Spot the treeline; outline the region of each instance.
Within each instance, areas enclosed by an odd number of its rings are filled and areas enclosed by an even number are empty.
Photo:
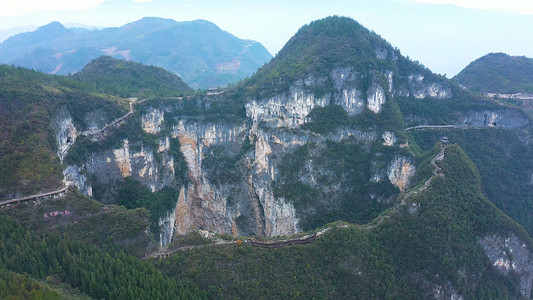
[[[58,235],[50,234],[34,234],[20,226],[17,222],[4,216],[0,216],[0,250],[1,266],[13,272],[22,274],[26,273],[37,279],[42,279],[52,275],[56,276],[63,282],[77,288],[82,292],[94,298],[101,299],[207,299],[207,294],[188,284],[183,284],[178,280],[172,280],[164,277],[153,265],[140,261],[134,257],[119,253],[113,257],[95,248]]]

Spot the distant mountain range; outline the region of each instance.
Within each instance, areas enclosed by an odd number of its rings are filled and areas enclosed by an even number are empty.
[[[490,53],[472,62],[458,74],[453,79],[460,84],[474,91],[490,93],[510,94],[517,93],[533,93],[533,59],[522,56],[513,56],[503,53]]]
[[[90,61],[103,55],[108,55],[146,64],[162,67],[178,75],[193,88],[205,88],[209,86],[221,86],[233,83],[250,75],[273,57],[258,41],[242,40],[221,29],[213,23],[203,20],[177,22],[171,19],[151,18],[142,19],[116,28],[106,28],[99,30],[80,30],[67,28],[58,22],[53,22],[32,32],[22,33],[11,37],[0,44],[0,62],[35,69],[54,74],[68,74],[78,72]]]

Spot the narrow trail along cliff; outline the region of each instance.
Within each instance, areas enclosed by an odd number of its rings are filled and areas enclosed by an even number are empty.
[[[433,172],[433,176],[426,180],[423,185],[419,188],[415,190],[411,191],[404,195],[404,200],[408,198],[413,195],[415,195],[420,192],[428,188],[431,182],[435,177],[439,176],[443,176],[445,175],[441,173],[442,170],[436,163],[437,160],[442,160],[444,157],[444,152],[446,147],[443,147],[441,144],[441,149],[439,153],[431,160],[431,164],[434,168]]]
[[[67,188],[69,187],[64,187],[64,188],[57,190],[52,191],[28,196],[17,198],[12,199],[0,202],[0,206],[2,206],[19,202],[25,201],[32,200],[45,197],[53,196],[66,192]]]
[[[261,241],[253,239],[245,240],[244,243],[254,247],[267,248],[278,248],[293,245],[302,244],[306,244],[310,243],[314,241],[320,236],[329,231],[333,228],[338,227],[345,228],[349,226],[345,224],[340,225],[335,225],[328,227],[324,228],[316,233],[305,235],[301,237],[287,239],[277,240],[269,240]],[[234,240],[228,241],[218,240],[214,243],[201,245],[184,246],[171,250],[163,248],[156,252],[146,256],[144,259],[155,258],[166,258],[171,256],[175,253],[179,251],[204,248],[209,247],[214,247],[224,245],[234,244],[238,244],[242,240]]]
[[[441,149],[437,155],[431,160],[430,164],[434,167],[433,174],[430,178],[426,180],[422,186],[414,190],[399,196],[402,198],[389,212],[378,217],[372,222],[368,224],[364,224],[359,226],[361,229],[368,230],[375,228],[379,225],[385,220],[390,218],[390,213],[397,212],[399,206],[405,205],[407,204],[406,199],[423,191],[429,187],[434,178],[438,176],[444,176],[440,167],[436,163],[437,160],[443,160],[446,147],[441,145]]]

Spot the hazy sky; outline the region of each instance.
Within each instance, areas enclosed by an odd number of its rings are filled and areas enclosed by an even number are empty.
[[[206,19],[215,23],[223,29],[239,37],[260,41],[273,54],[278,52],[299,27],[313,20],[332,15],[349,16],[380,35],[412,59],[419,61],[437,73],[453,76],[471,61],[490,52],[504,52],[514,55],[533,57],[533,0],[305,0],[45,0],[0,0],[0,30],[25,25],[44,25],[52,21],[59,21],[64,24],[71,23],[104,26],[120,26],[147,16],[170,18],[179,21]]]

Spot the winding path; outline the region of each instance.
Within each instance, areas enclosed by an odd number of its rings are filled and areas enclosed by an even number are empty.
[[[457,128],[457,126],[453,125],[416,125],[418,126],[413,126],[405,128],[405,131],[408,131],[416,129],[438,129],[453,128]]]
[[[428,188],[434,178],[438,176],[444,176],[441,172],[442,170],[436,163],[437,160],[442,160],[444,157],[444,152],[446,147],[443,147],[441,144],[441,149],[439,153],[431,160],[431,164],[434,168],[433,172],[433,176],[432,176],[424,182],[424,185],[417,189],[406,194],[405,193],[404,199],[416,194]]]
[[[17,198],[12,199],[0,202],[0,206],[2,206],[19,202],[24,201],[45,197],[52,196],[66,192],[66,190],[69,188],[67,187],[61,189],[49,192],[43,193]]]

